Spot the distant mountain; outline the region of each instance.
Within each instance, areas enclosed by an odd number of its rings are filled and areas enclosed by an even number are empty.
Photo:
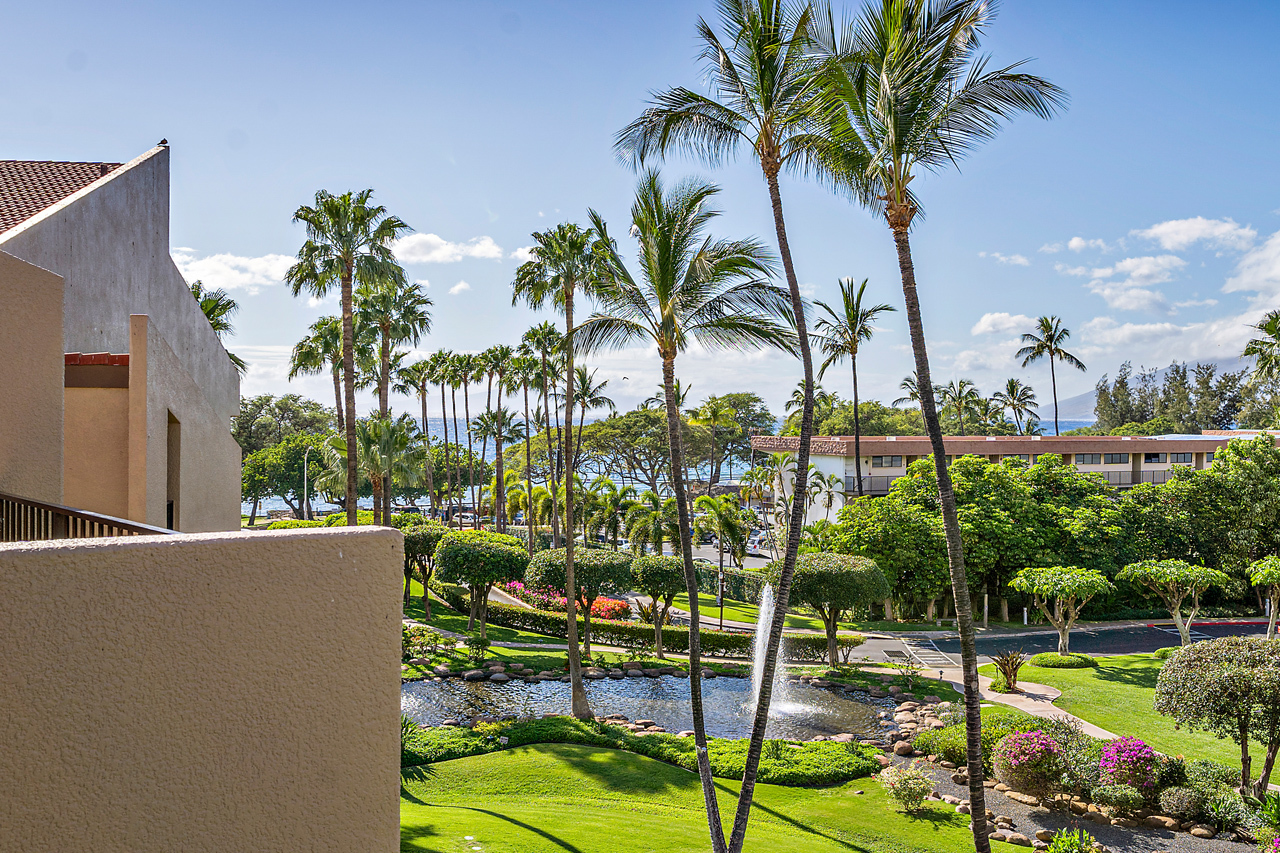
[[[1060,420],[1082,420],[1092,423],[1095,419],[1096,391],[1091,391],[1060,400],[1058,416]],[[1197,363],[1213,363],[1217,365],[1218,373],[1231,372],[1251,369],[1252,365],[1244,359],[1239,357],[1227,360],[1188,362],[1189,367],[1193,367]],[[1040,409],[1040,417],[1043,422],[1051,423],[1054,415],[1051,399]],[[1168,372],[1168,366],[1156,372],[1156,382],[1161,384]],[[1113,381],[1115,376],[1114,372],[1109,372],[1107,377]],[[1141,368],[1135,365],[1134,371],[1135,375]],[[1042,400],[1051,395],[1040,395]]]

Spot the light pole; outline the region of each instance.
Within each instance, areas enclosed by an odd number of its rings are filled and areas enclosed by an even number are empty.
[[[304,520],[310,520],[310,509],[308,497],[308,470],[310,446],[307,446],[304,451],[303,486],[303,490],[300,505]]]

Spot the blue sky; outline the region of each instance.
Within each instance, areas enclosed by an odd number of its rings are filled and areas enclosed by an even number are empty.
[[[243,307],[229,348],[251,362],[244,393],[297,391],[330,402],[332,385],[322,379],[285,382],[287,351],[314,319],[337,306],[290,296],[278,280],[304,238],[290,215],[319,189],[367,188],[417,230],[401,251],[412,277],[429,282],[436,327],[420,348],[478,349],[515,339],[538,317],[510,305],[510,279],[531,233],[597,208],[621,233],[636,177],[611,154],[612,135],[640,111],[650,89],[701,84],[693,28],[712,3],[593,3],[509,2],[126,4],[24,3],[6,11],[9,39],[0,59],[0,158],[127,161],[166,136],[173,147],[171,246],[187,277],[230,288]],[[1273,167],[1278,127],[1274,81],[1280,78],[1280,5],[1271,3],[1079,2],[1007,2],[985,43],[998,62],[1034,58],[1031,69],[1069,90],[1071,109],[1051,122],[1022,118],[954,171],[918,180],[927,215],[912,234],[935,379],[970,378],[989,394],[1008,376],[1020,376],[1048,400],[1048,369],[1016,365],[1016,337],[1040,313],[1061,315],[1089,372],[1061,377],[1062,397],[1086,390],[1125,360],[1156,367],[1175,359],[1233,359],[1261,311],[1280,305],[1280,173]],[[794,256],[807,294],[833,299],[839,276],[869,277],[875,297],[901,305],[891,236],[881,223],[817,186],[788,178],[783,189]],[[754,389],[779,408],[799,377],[798,364],[779,355],[691,352],[677,368],[695,394]],[[767,199],[757,168],[746,160],[715,171],[673,159],[663,169],[670,178],[703,175],[723,185],[718,235],[774,237]],[[861,360],[863,396],[892,399],[911,366],[904,318],[891,314]],[[660,379],[656,358],[638,350],[595,359],[620,406],[648,397]],[[848,396],[844,372],[825,383]]]

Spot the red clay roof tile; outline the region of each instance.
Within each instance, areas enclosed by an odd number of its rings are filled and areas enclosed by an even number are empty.
[[[64,199],[123,165],[118,163],[34,161],[0,160],[0,234]]]

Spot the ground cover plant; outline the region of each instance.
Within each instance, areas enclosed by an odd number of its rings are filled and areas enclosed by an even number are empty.
[[[541,744],[406,769],[401,783],[401,850],[434,851],[480,847],[488,853],[592,853],[606,848],[611,853],[654,853],[707,849],[705,806],[696,774],[625,751],[564,744]],[[834,786],[817,788],[758,785],[747,849],[782,853],[965,853],[973,849],[966,818],[944,804],[926,803],[917,813],[895,816],[889,828],[890,805],[879,786],[863,779]],[[741,783],[723,778],[714,786],[724,811],[731,811]]]

